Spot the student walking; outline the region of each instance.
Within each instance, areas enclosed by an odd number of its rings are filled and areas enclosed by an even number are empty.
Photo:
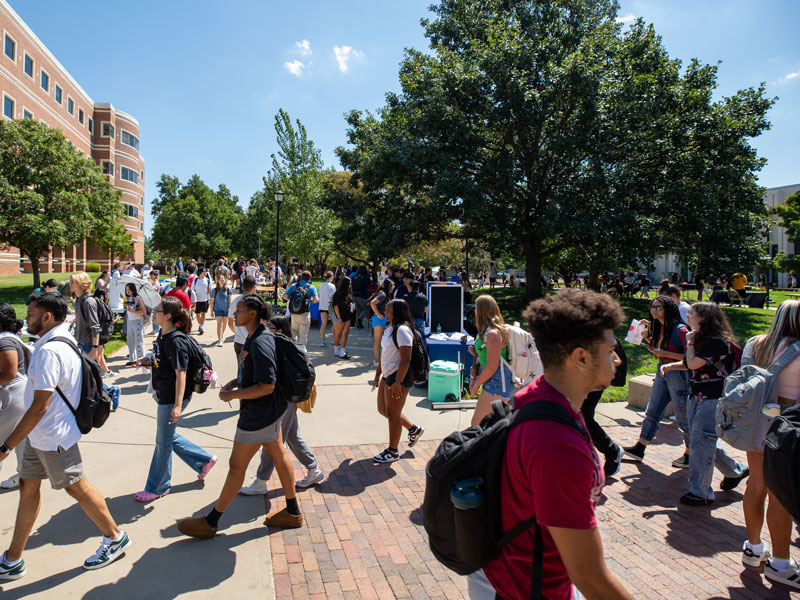
[[[129,360],[128,365],[132,365],[142,358],[145,354],[143,334],[144,334],[144,320],[146,316],[147,310],[143,300],[138,294],[135,283],[127,283],[125,287],[126,301],[126,317],[127,323],[126,336],[129,355]]]
[[[229,463],[229,470],[222,490],[212,510],[206,516],[186,519],[178,523],[178,530],[185,535],[201,538],[213,538],[216,534],[221,516],[239,492],[243,484],[247,468],[254,455],[263,447],[273,459],[286,499],[286,509],[266,515],[265,525],[276,527],[302,527],[304,519],[297,502],[293,468],[285,452],[281,435],[281,418],[288,404],[274,394],[277,372],[274,338],[262,322],[272,318],[272,308],[259,296],[253,294],[241,297],[234,314],[235,325],[246,327],[249,334],[239,360],[239,376],[225,384],[220,391],[220,399],[225,402],[240,398],[240,413]]]
[[[325,338],[326,336],[326,330],[329,314],[331,310],[330,305],[331,300],[337,288],[333,284],[334,273],[330,271],[326,271],[323,284],[320,286],[319,295],[320,323],[320,346],[325,348],[326,344]]]
[[[25,413],[24,400],[25,389],[27,384],[26,365],[26,350],[21,339],[17,335],[23,326],[23,321],[19,320],[13,307],[5,302],[0,302],[0,440],[6,440],[14,430]],[[19,487],[19,476],[18,472],[0,483],[0,488],[7,489],[13,489]],[[24,441],[15,450],[18,470],[21,464],[24,447]]]
[[[367,313],[367,300],[369,297],[369,288],[371,281],[367,268],[363,265],[358,267],[356,274],[352,279],[352,285],[354,300],[356,307],[356,326],[360,329],[364,327],[363,320]]]
[[[311,283],[311,275],[310,271],[303,271],[300,276],[299,280],[289,286],[283,296],[283,300],[287,302],[291,316],[292,329],[296,337],[294,339],[303,346],[307,347],[311,319],[310,310],[310,304],[319,302],[319,296],[317,290]]]
[[[245,275],[240,282],[243,293],[233,298],[230,305],[229,316],[232,320],[238,303],[243,296],[255,293],[256,282],[251,276]],[[240,354],[248,336],[248,332],[246,327],[234,325],[234,330],[235,334],[234,341],[234,351],[238,362]]]
[[[25,576],[26,567],[22,557],[25,546],[34,526],[41,504],[41,480],[49,479],[52,489],[64,489],[74,499],[102,533],[103,537],[97,551],[83,562],[83,568],[89,570],[105,567],[122,556],[132,543],[125,532],[119,528],[110,514],[103,495],[87,480],[78,444],[81,437],[75,418],[67,403],[76,408],[80,401],[82,374],[81,361],[65,321],[68,310],[67,299],[55,294],[36,294],[27,309],[28,332],[39,337],[30,360],[24,400],[26,412],[14,430],[0,445],[0,461],[7,459],[10,452],[27,440],[19,470],[20,480],[20,497],[13,536],[7,550],[0,557],[0,580],[14,580]]]
[[[378,289],[369,300],[368,304],[371,308],[373,312],[371,319],[373,343],[373,367],[378,367],[380,359],[381,342],[386,325],[386,321],[385,308],[391,298],[394,285],[391,278],[388,277],[383,280]]]
[[[340,279],[338,287],[331,300],[331,315],[333,323],[334,333],[333,335],[334,355],[340,358],[349,360],[351,356],[347,354],[346,349],[347,341],[355,306],[352,294],[352,282],[349,277],[345,276]]]
[[[374,462],[385,463],[397,461],[399,457],[399,443],[403,427],[408,430],[408,446],[413,447],[424,432],[424,428],[412,423],[402,412],[409,392],[414,383],[414,375],[411,364],[414,325],[407,303],[403,300],[389,300],[385,308],[385,317],[388,324],[381,338],[381,361],[376,371],[373,385],[378,388],[378,412],[389,421],[389,445],[384,451],[373,457]]]
[[[217,334],[218,338],[217,347],[223,346],[223,339],[227,325],[230,326],[231,331],[235,333],[234,326],[232,320],[229,316],[229,310],[232,294],[231,290],[227,286],[226,278],[224,274],[217,275],[216,286],[211,293],[211,306],[217,326]]]
[[[74,302],[75,311],[74,338],[83,350],[99,361],[99,340],[101,328],[100,326],[97,302],[90,294],[92,284],[90,276],[84,272],[74,272],[69,279],[69,287],[76,298]]]
[[[691,389],[687,407],[687,414],[690,433],[689,492],[680,498],[681,503],[693,506],[707,506],[714,502],[714,494],[711,485],[714,466],[724,475],[722,490],[734,489],[749,473],[746,467],[729,456],[723,448],[717,446],[716,423],[716,408],[722,392],[725,377],[736,369],[732,344],[735,338],[726,317],[718,305],[708,302],[695,302],[689,311],[688,320],[692,330],[687,334],[686,354],[684,360],[661,365],[661,371],[668,372],[689,369],[689,381]]]
[[[152,381],[153,395],[158,405],[155,447],[145,488],[134,496],[138,502],[150,502],[168,494],[171,488],[172,458],[173,452],[195,471],[199,480],[203,480],[217,461],[217,457],[210,454],[177,432],[177,424],[182,413],[191,400],[192,390],[187,385],[187,373],[190,357],[190,343],[187,336],[192,328],[188,313],[177,298],[167,296],[153,311],[153,315],[161,330],[155,342],[151,357],[145,357],[138,361],[137,366],[152,367]]]
[[[749,476],[742,504],[748,539],[744,542],[742,560],[745,566],[759,570],[763,567],[766,579],[800,590],[800,571],[790,552],[793,524],[791,516],[767,488],[764,479],[764,451],[747,452]],[[791,346],[800,340],[800,301],[786,300],[779,305],[769,331],[748,341],[743,352],[742,365],[753,364],[766,370]],[[800,400],[800,356],[797,357],[777,375],[776,381],[778,400],[782,410],[795,406]],[[760,536],[765,519],[765,507],[767,525],[772,543],[772,555]]]
[[[299,431],[297,412],[298,405],[294,403],[287,403],[287,408],[281,419],[281,430],[284,441],[297,459],[307,470],[307,476],[295,483],[297,488],[307,488],[322,481],[325,477],[318,465],[318,461]],[[262,448],[260,452],[260,462],[256,477],[252,483],[241,488],[240,493],[247,495],[265,495],[267,491],[267,482],[271,477],[274,470],[274,463],[268,452]],[[284,316],[273,316],[267,324],[267,328],[273,333],[280,333],[291,339],[292,335],[290,320]]]
[[[196,296],[196,300],[193,300],[195,307],[194,311],[196,315],[198,324],[198,334],[203,336],[205,319],[209,308],[211,281],[206,272],[206,268],[200,265],[197,269],[197,274],[193,281],[190,282],[190,287],[192,291]]]

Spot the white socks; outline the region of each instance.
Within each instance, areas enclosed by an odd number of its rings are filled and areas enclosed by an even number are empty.
[[[338,357],[339,355],[340,357],[340,347],[338,346],[334,346],[334,355]]]
[[[764,545],[763,542],[762,542],[758,544],[752,544],[748,541],[746,542],[747,548],[748,548],[755,554],[759,555],[763,553],[764,549]]]

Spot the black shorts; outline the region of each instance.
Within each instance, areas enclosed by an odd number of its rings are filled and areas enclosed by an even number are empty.
[[[329,313],[329,310],[325,309],[326,310],[320,309],[319,313],[327,313],[325,314]]]
[[[491,282],[496,282],[497,278],[498,277],[490,277],[489,280]]]
[[[209,301],[204,301],[206,302],[197,302],[196,305],[195,312],[198,313],[207,313],[208,311],[209,305]]]
[[[414,375],[410,365],[404,379],[401,383],[402,387],[413,387],[414,383]],[[395,384],[398,371],[395,372],[383,378],[388,386],[394,385]]]

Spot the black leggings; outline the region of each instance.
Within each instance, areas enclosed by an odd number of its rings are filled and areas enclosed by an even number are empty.
[[[602,395],[602,390],[589,393],[581,408],[581,413],[583,414],[589,433],[598,452],[606,456],[615,455],[617,446],[605,431],[596,421],[594,417],[596,407]]]

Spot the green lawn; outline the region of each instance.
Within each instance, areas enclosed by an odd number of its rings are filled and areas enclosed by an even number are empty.
[[[742,346],[748,339],[754,335],[766,332],[775,315],[775,311],[737,307],[722,307]],[[524,301],[524,288],[512,288],[497,288],[491,293],[498,302],[506,322],[519,321],[527,330],[527,324],[521,315],[526,305]],[[657,360],[643,348],[623,341],[628,360],[628,378],[643,374],[655,372]],[[645,299],[623,298],[620,303],[626,315],[626,321],[615,332],[618,338],[623,339],[632,318],[647,318],[649,314],[648,308],[650,300]],[[606,402],[627,400],[628,389],[627,385],[621,388],[610,388],[603,394],[602,401]],[[474,297],[482,293],[489,293],[487,287],[472,295]]]
[[[33,288],[33,274],[22,274],[13,276],[0,277],[0,300],[9,303],[14,307],[18,318],[25,319],[27,307],[25,303]],[[114,333],[105,348],[105,356],[109,356],[127,343],[122,333],[122,325],[120,321],[115,325]],[[58,273],[46,274],[42,273],[41,278],[42,282],[52,278],[60,282],[68,280],[70,273]],[[93,282],[99,277],[100,273],[88,273],[92,278]]]

